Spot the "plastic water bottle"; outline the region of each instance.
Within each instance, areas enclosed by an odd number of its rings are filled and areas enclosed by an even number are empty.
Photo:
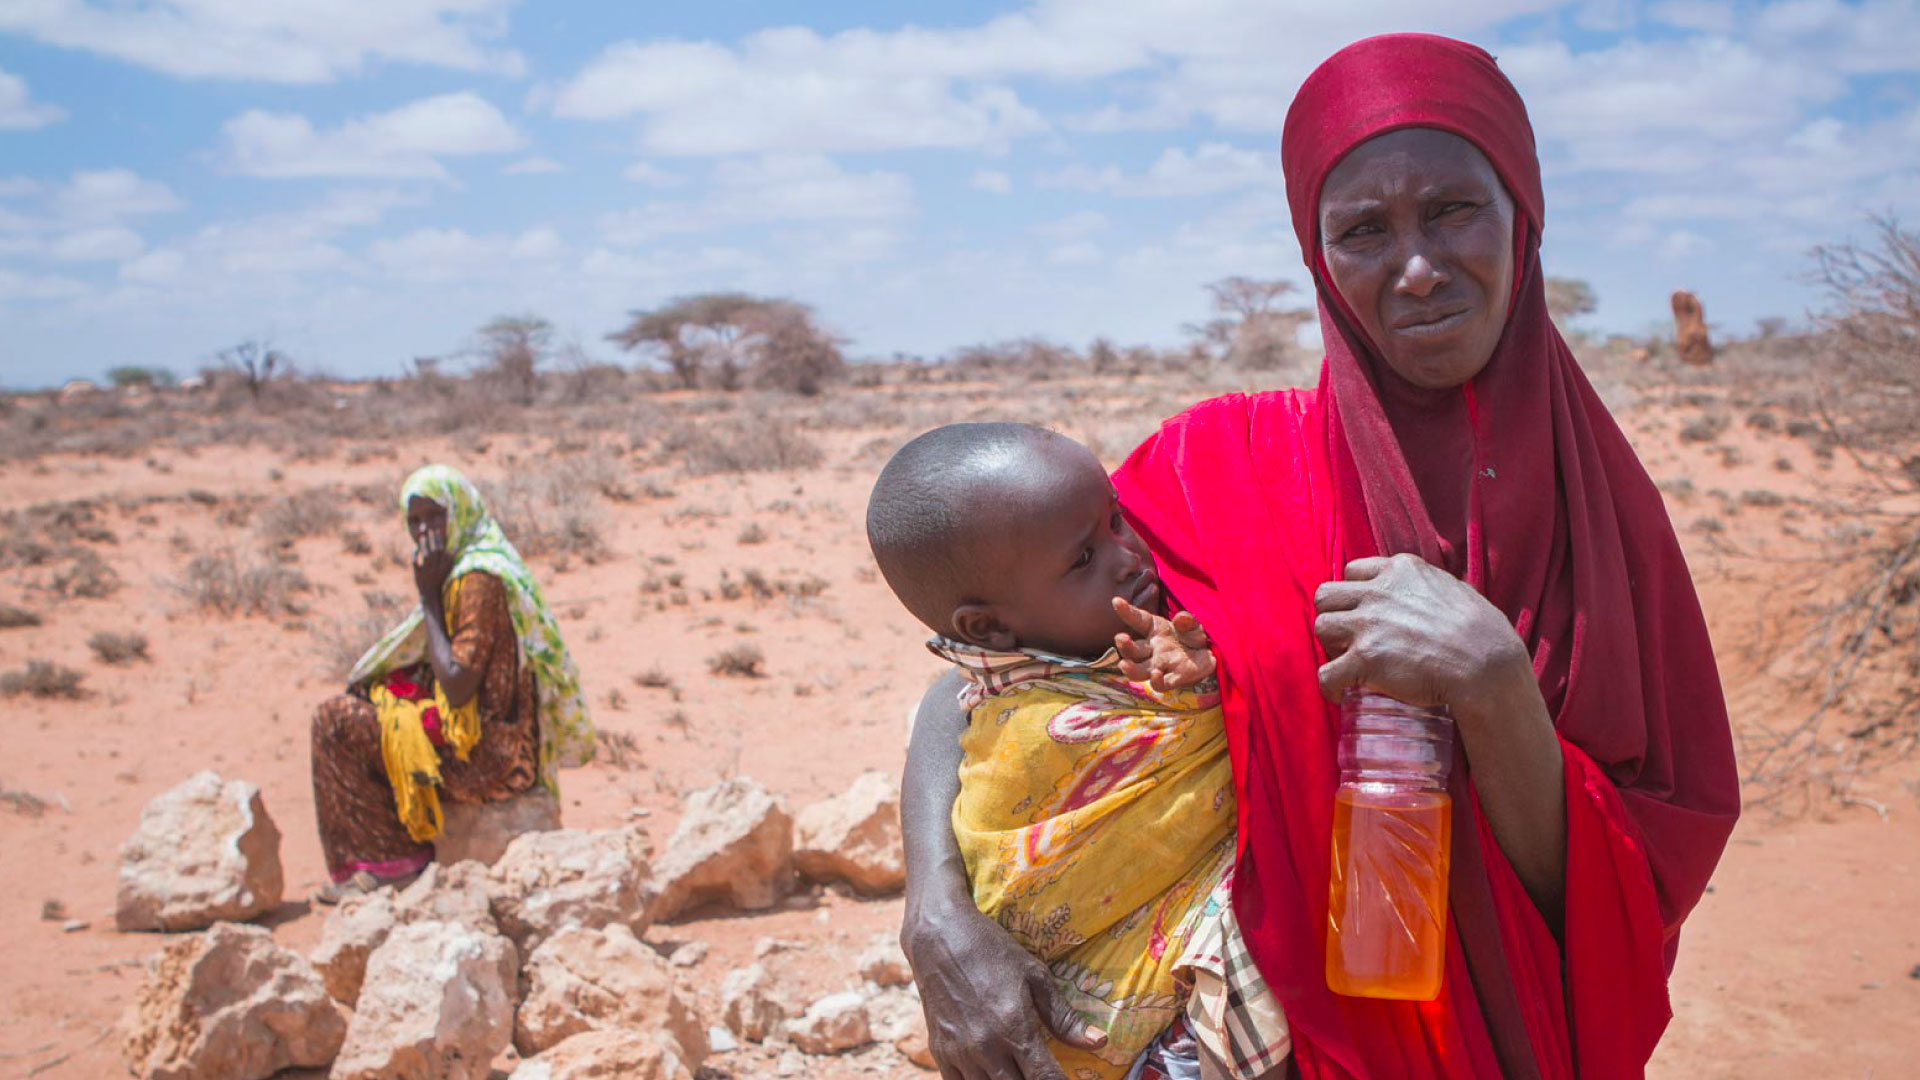
[[[1452,759],[1452,721],[1446,710],[1414,706],[1377,693],[1350,690],[1343,699],[1338,754],[1340,777],[1334,812],[1326,965],[1328,988],[1347,996],[1428,1001],[1439,996],[1444,968],[1452,808],[1446,787]]]

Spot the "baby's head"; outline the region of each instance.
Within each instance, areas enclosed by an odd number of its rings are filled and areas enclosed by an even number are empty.
[[[903,446],[881,471],[870,500],[867,519],[869,541],[884,578],[908,609],[938,635],[993,650],[1031,649],[1068,657],[1096,657],[1112,646],[1114,636],[1126,629],[1111,605],[1115,595],[1155,614],[1163,612],[1163,595],[1148,550],[1122,516],[1108,475],[1090,451],[1071,439],[1027,424],[965,423],[933,429]]]

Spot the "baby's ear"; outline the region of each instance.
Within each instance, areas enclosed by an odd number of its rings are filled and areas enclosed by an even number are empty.
[[[950,621],[952,632],[956,639],[974,646],[995,651],[1012,651],[1018,648],[1014,635],[1003,623],[991,604],[963,604],[955,610]]]

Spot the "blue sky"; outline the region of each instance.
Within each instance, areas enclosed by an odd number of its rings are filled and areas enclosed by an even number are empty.
[[[812,303],[858,355],[935,354],[972,343],[1035,333],[1079,345],[1096,335],[1170,345],[1205,312],[1201,284],[1233,273],[1305,281],[1286,216],[1277,155],[1279,125],[1298,82],[1327,53],[1362,35],[1400,29],[1452,33],[1493,49],[1531,106],[1548,182],[1547,271],[1591,281],[1601,301],[1590,327],[1638,332],[1662,321],[1671,288],[1696,289],[1714,323],[1741,331],[1766,314],[1798,318],[1819,301],[1805,281],[1810,245],[1864,234],[1868,212],[1892,212],[1920,225],[1920,0],[1491,0],[1442,13],[1412,0],[1300,4],[1233,0],[1040,0],[1026,4],[530,4],[501,0],[0,0],[0,386],[40,386],[136,363],[189,372],[240,338],[269,337],[308,368],[343,375],[395,374],[414,356],[457,354],[496,313],[541,313],[598,359],[621,358],[604,340],[630,310],[711,288],[784,295]]]

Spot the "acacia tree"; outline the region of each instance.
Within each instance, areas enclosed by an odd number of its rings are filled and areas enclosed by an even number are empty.
[[[1205,285],[1216,317],[1205,323],[1187,328],[1217,355],[1237,368],[1264,371],[1282,368],[1288,360],[1299,328],[1313,317],[1310,311],[1282,306],[1283,301],[1296,290],[1292,282],[1233,276]]]
[[[530,314],[519,316],[498,316],[477,331],[477,350],[482,359],[484,372],[515,388],[523,404],[532,404],[535,392],[538,367],[552,348],[554,330],[548,320]]]
[[[1597,300],[1591,287],[1585,280],[1566,278],[1548,277],[1544,283],[1546,305],[1550,316],[1554,323],[1564,329],[1568,320],[1594,312],[1597,307]]]
[[[838,339],[817,324],[809,307],[790,300],[756,297],[741,293],[713,293],[676,298],[653,311],[632,311],[629,326],[607,337],[629,351],[646,350],[662,359],[681,387],[692,388],[705,384],[728,390],[738,389],[749,372],[757,384],[804,394],[813,394],[845,368]]]

